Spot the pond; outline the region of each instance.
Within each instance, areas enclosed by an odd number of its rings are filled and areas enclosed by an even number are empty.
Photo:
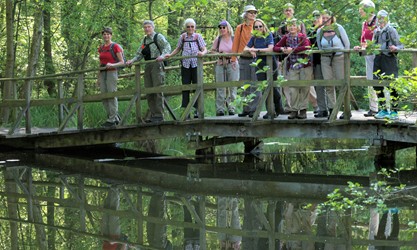
[[[177,157],[153,154],[112,147],[85,148],[73,151],[40,153],[24,152],[9,152],[0,154],[2,174],[0,178],[1,223],[0,244],[1,249],[271,249],[404,249],[413,249],[417,246],[415,218],[416,195],[413,188],[414,172],[388,177],[386,185],[375,186],[376,180],[382,181],[372,167],[364,168],[361,164],[369,164],[373,159],[372,151],[368,148],[328,150],[268,150],[269,141],[260,154],[228,155],[197,157]],[[378,199],[386,206],[364,205],[364,200]],[[399,179],[407,186],[402,190],[394,189]],[[329,199],[328,194],[341,195],[341,199]],[[345,173],[335,171],[336,164],[341,169],[348,168]],[[357,186],[347,191],[349,181]],[[370,195],[354,196],[359,191]],[[343,210],[337,210],[337,206],[344,206]],[[372,192],[378,186],[378,192]]]

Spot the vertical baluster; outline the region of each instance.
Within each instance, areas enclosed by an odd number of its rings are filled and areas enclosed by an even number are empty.
[[[268,55],[267,58],[267,65],[269,66],[269,70],[267,72],[267,81],[269,92],[265,92],[266,95],[268,95],[267,100],[267,113],[271,115],[275,114],[274,105],[273,99],[274,101],[273,90],[274,85],[273,74],[273,61],[274,59],[272,55]],[[263,105],[263,103],[259,103],[258,105]]]
[[[198,107],[199,119],[204,119],[204,100],[203,77],[203,58],[201,57],[197,57],[197,85],[196,94],[199,94],[197,101]]]
[[[64,104],[60,103],[59,105],[58,103],[58,116],[59,126],[61,126],[63,122],[64,118]],[[64,96],[63,89],[63,81],[62,78],[59,82],[58,80],[58,98],[61,102],[62,101]]]
[[[83,121],[84,107],[83,103],[84,85],[84,75],[85,74],[81,73],[78,75],[77,94],[77,102],[78,106],[77,121],[77,128],[78,130],[82,130],[83,128]]]
[[[33,80],[26,80],[25,83],[25,122],[25,126],[26,134],[31,134],[31,125],[32,127],[31,119],[30,108],[31,96]]]
[[[346,52],[345,54],[344,52],[344,80],[346,87],[346,92],[344,98],[344,118],[350,120],[351,115],[351,111],[350,106],[351,98],[350,77],[350,52]]]
[[[137,98],[136,99],[136,120],[137,124],[141,123],[142,119],[141,112],[141,81],[142,81],[140,72],[141,70],[141,65],[139,64],[138,63],[135,67],[135,85]]]

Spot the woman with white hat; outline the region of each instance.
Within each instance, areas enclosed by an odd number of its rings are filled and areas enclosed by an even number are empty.
[[[217,38],[213,41],[211,52],[216,53],[232,53],[233,37],[233,29],[230,24],[226,20],[222,20],[218,26],[219,30],[219,34]],[[224,116],[227,108],[229,115],[235,115],[235,108],[232,103],[235,99],[237,94],[237,87],[231,87],[229,88],[218,88],[216,92],[216,116]],[[232,65],[231,57],[219,57],[219,58],[215,67],[215,72],[216,82],[220,82],[239,81],[239,64]]]

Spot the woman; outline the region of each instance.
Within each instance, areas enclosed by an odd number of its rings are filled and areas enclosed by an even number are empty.
[[[232,53],[233,37],[233,30],[231,26],[227,21],[223,20],[218,24],[219,32],[219,36],[214,40],[212,48],[212,53]],[[232,103],[235,99],[237,94],[237,87],[231,87],[229,88],[218,88],[216,94],[216,116],[224,116],[226,108],[228,109],[228,115],[235,115],[235,108]],[[215,71],[216,82],[222,82],[239,81],[239,65],[232,66],[231,57],[220,57],[216,64]]]
[[[112,43],[112,28],[106,26],[102,31],[102,35],[104,43],[98,49],[100,63],[100,67],[105,67],[105,69],[99,71],[97,83],[102,93],[106,93],[113,92],[117,91],[117,85],[118,75],[117,66],[121,66],[125,63],[122,55],[123,49],[116,43]],[[104,99],[103,104],[107,114],[107,118],[106,122],[101,126],[105,127],[110,127],[115,126],[119,123],[118,108],[118,102],[116,97],[112,98]]]
[[[258,56],[258,52],[272,52],[273,50],[274,42],[272,34],[268,29],[265,23],[261,19],[256,19],[253,24],[253,35],[244,49],[245,52],[249,52],[255,60],[261,59],[260,63],[257,66],[258,69],[263,69],[267,64],[267,56]],[[275,112],[271,114],[268,113],[262,118],[267,119],[272,119],[278,116],[281,104],[281,96],[279,92],[277,87],[273,87],[274,105],[275,105],[274,110]],[[266,72],[257,72],[256,75],[258,81],[262,81],[267,80],[267,76]],[[272,59],[273,65],[273,79],[276,80],[277,78],[277,67],[275,58]],[[268,103],[268,99],[266,102]]]
[[[252,5],[248,5],[244,7],[244,11],[241,16],[244,20],[243,23],[239,24],[236,29],[235,37],[233,41],[232,52],[235,53],[242,53],[252,35],[253,24],[256,18],[257,13],[257,9]],[[245,56],[243,53],[239,58],[238,62],[236,56],[232,56],[231,60],[232,62],[232,67],[236,67],[239,66],[239,81],[248,81],[252,84],[256,79],[255,68],[249,65],[253,62],[253,58],[250,56]],[[260,97],[259,92],[256,92],[258,95],[255,96],[252,101],[248,103],[243,107],[243,111],[238,115],[241,117],[248,116],[252,117],[255,110]],[[242,94],[244,96],[248,96],[251,92],[255,92],[256,87],[255,86],[251,86],[244,90]]]
[[[207,53],[206,44],[201,34],[195,33],[196,27],[196,23],[193,19],[189,18],[185,20],[184,25],[185,33],[181,34],[178,41],[177,46],[171,54],[167,54],[165,58],[171,57],[182,51],[182,56],[202,56]],[[182,84],[186,84],[197,83],[197,57],[182,59],[181,75],[182,77]],[[188,105],[190,100],[190,91],[183,91],[182,96],[182,103],[181,107],[185,109]],[[194,116],[196,118],[198,118],[198,113],[196,109]],[[193,107],[197,109],[197,103],[195,103]]]
[[[322,15],[322,19],[323,27],[317,30],[317,43],[319,50],[350,49],[350,42],[345,30],[342,26],[336,23],[336,19],[329,10],[325,10]],[[323,78],[326,80],[340,80],[344,79],[344,52],[330,52],[321,54],[321,63]],[[336,91],[335,86],[326,86],[327,104],[329,110],[329,114],[331,114],[336,102]]]
[[[287,64],[287,75],[289,80],[312,80],[313,77],[313,73],[310,60],[308,54],[300,54],[299,52],[309,49],[311,44],[307,36],[300,32],[301,31],[300,24],[295,18],[287,23],[287,30],[290,32],[283,37],[274,47],[274,52],[281,52],[290,55],[286,57],[288,62]],[[307,119],[307,110],[310,87],[306,86],[307,87],[289,87],[290,93],[290,112],[288,119]],[[308,59],[308,61],[304,63],[299,63],[299,59]]]

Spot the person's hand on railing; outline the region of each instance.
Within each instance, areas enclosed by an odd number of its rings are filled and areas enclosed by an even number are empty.
[[[113,69],[114,68],[114,64],[110,63],[107,63],[105,67],[107,68],[105,69]]]
[[[164,60],[166,58],[159,56],[155,59],[157,62],[160,62]]]
[[[200,51],[197,53],[197,57],[198,55],[200,57],[205,55],[206,53]]]
[[[390,45],[392,46],[389,46],[389,48],[391,52],[396,52],[398,49],[399,48],[394,45]]]
[[[133,60],[130,60],[126,61],[126,66],[131,66],[133,62]]]
[[[293,52],[293,48],[289,47],[286,47],[281,49],[283,53],[287,54],[291,54]]]

